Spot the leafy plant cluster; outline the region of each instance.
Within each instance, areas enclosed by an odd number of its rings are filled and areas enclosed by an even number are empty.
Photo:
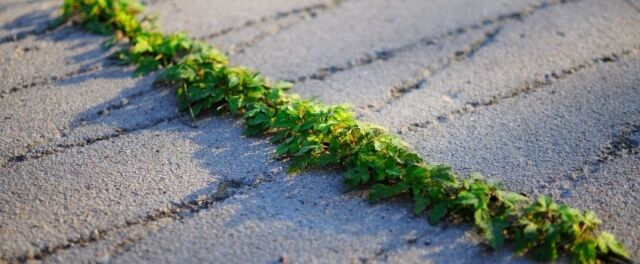
[[[138,0],[64,0],[63,7],[63,13],[56,23],[58,25],[68,21],[78,23],[91,32],[103,35],[113,34],[113,38],[108,41],[109,45],[127,39],[129,47],[116,52],[113,56],[124,64],[137,65],[136,75],[143,75],[174,64],[189,54],[202,54],[224,64],[228,64],[226,56],[207,44],[193,39],[182,33],[164,34],[157,29],[152,18],[144,16],[138,19],[141,15],[142,6]]]
[[[583,212],[565,205],[558,204],[546,196],[531,200],[525,196],[504,190],[499,184],[486,180],[479,175],[472,175],[463,179],[457,176],[449,166],[429,163],[421,158],[400,139],[380,127],[358,121],[347,105],[329,105],[302,99],[286,92],[293,84],[285,82],[274,82],[247,68],[229,66],[227,57],[207,44],[195,41],[182,34],[165,35],[156,30],[151,20],[144,17],[138,20],[142,8],[136,0],[64,0],[62,21],[75,20],[93,33],[115,33],[119,39],[128,38],[129,47],[115,54],[124,62],[138,66],[137,73],[143,74],[165,67],[159,78],[176,85],[180,111],[188,111],[194,118],[206,110],[243,116],[246,135],[269,134],[272,143],[277,144],[276,154],[290,160],[289,171],[293,173],[309,168],[341,167],[346,169],[346,183],[353,187],[370,187],[370,197],[373,202],[400,196],[412,199],[414,214],[424,214],[433,225],[445,219],[469,221],[474,223],[491,248],[499,249],[508,241],[514,241],[517,254],[528,255],[537,260],[546,261],[556,260],[561,252],[571,253],[575,263],[593,263],[612,260],[630,262],[630,255],[611,233],[596,231],[600,221],[592,211]]]

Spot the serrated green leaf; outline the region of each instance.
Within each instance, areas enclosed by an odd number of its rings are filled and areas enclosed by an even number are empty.
[[[500,218],[490,219],[490,224],[488,229],[485,234],[485,238],[489,243],[490,246],[494,249],[499,249],[503,247],[505,238],[504,233],[505,229],[509,226],[509,222],[504,219]]]
[[[596,263],[597,258],[596,249],[596,242],[592,240],[586,240],[580,242],[575,245],[572,251],[573,257],[574,255],[573,263],[580,264],[589,264]]]
[[[609,253],[616,256],[620,257],[626,260],[630,260],[630,255],[624,247],[620,242],[616,240],[615,236],[608,232],[602,231],[597,238],[597,246],[600,251],[606,254]]]
[[[435,224],[439,223],[446,214],[447,213],[448,205],[446,202],[441,202],[437,204],[430,210],[429,215],[429,221],[431,224]]]
[[[458,203],[465,206],[469,206],[473,208],[478,208],[480,204],[480,202],[477,196],[467,191],[463,191],[458,194],[457,200],[456,198],[457,203]]]
[[[232,96],[228,98],[229,108],[232,113],[237,113],[242,106],[243,102],[243,97],[239,96]]]
[[[228,86],[231,87],[235,87],[239,85],[240,81],[240,79],[235,75],[229,75],[228,78]]]

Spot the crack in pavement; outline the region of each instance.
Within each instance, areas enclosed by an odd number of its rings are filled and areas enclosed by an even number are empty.
[[[416,43],[413,43],[393,49],[374,52],[374,55],[369,55],[348,63],[346,67],[332,67],[321,69],[319,72],[308,77],[299,78],[298,81],[303,81],[309,78],[322,80],[330,75],[356,67],[372,63],[379,60],[387,60],[399,53],[410,49],[418,45],[435,45],[437,40],[452,36],[464,34],[471,30],[477,30],[483,26],[502,23],[503,21],[514,20],[520,20],[524,17],[532,14],[539,10],[560,4],[577,1],[580,0],[559,0],[554,2],[537,5],[521,11],[500,15],[469,26],[457,28],[435,38],[425,38]],[[119,130],[109,134],[94,138],[87,139],[77,144],[63,145],[58,145],[54,148],[35,151],[33,149],[43,148],[41,145],[28,150],[25,154],[17,155],[9,158],[1,167],[6,167],[13,163],[25,161],[31,159],[37,159],[72,148],[86,146],[100,141],[107,140],[118,137],[125,134],[155,126],[165,121],[170,122],[178,118],[178,116],[166,120],[161,119],[148,125],[139,126],[131,129]],[[470,52],[461,51],[458,57],[466,57],[473,56],[477,50],[489,44],[499,31],[499,26],[496,31],[488,34],[486,39],[470,46]],[[129,99],[125,98],[121,102],[112,106],[107,106],[102,112],[98,111],[97,115],[101,115],[125,107]],[[279,16],[287,16],[308,10],[311,7],[298,9],[303,11],[291,11]],[[345,0],[336,0],[335,3],[340,3]],[[329,8],[328,7],[315,7],[318,8]],[[418,87],[419,83],[415,85]]]
[[[570,197],[573,191],[579,187],[587,180],[589,175],[599,172],[602,165],[608,164],[616,159],[626,155],[640,155],[640,124],[625,123],[621,126],[622,128],[618,134],[614,135],[595,156],[584,161],[582,166],[575,168],[569,173],[566,176],[567,180],[571,181],[571,186],[563,189],[561,189],[561,198],[566,199]]]
[[[217,187],[216,191],[209,194],[201,196],[196,199],[171,204],[166,207],[158,209],[144,216],[129,220],[122,225],[118,225],[105,229],[96,229],[89,235],[85,235],[75,239],[70,239],[57,245],[52,246],[46,245],[37,249],[37,252],[30,254],[25,254],[14,258],[0,259],[0,261],[15,262],[39,261],[44,260],[48,257],[62,252],[75,247],[86,247],[94,243],[108,239],[109,235],[116,233],[124,232],[138,226],[146,227],[160,220],[167,219],[173,221],[180,221],[193,217],[203,210],[207,210],[215,205],[223,202],[232,197],[256,188],[264,183],[272,182],[277,180],[273,172],[269,177],[261,177],[249,182],[232,179],[222,181]],[[110,255],[114,256],[126,251],[137,242],[147,237],[143,235],[134,238],[126,237],[119,243],[110,250]]]
[[[501,32],[502,26],[501,24],[492,30],[486,31],[482,39],[472,42],[464,48],[456,51],[445,59],[444,62],[440,63],[437,65],[428,67],[419,74],[412,78],[404,81],[399,85],[390,89],[388,97],[380,104],[370,104],[366,107],[371,110],[379,112],[386,106],[391,104],[400,98],[410,93],[414,90],[420,89],[426,83],[428,78],[445,70],[451,66],[454,63],[460,62],[473,57],[478,51],[494,42],[497,36]]]
[[[546,2],[528,7],[519,11],[504,14],[480,21],[480,22],[461,27],[456,28],[434,37],[432,36],[425,37],[415,42],[391,48],[379,50],[372,53],[367,53],[358,58],[351,59],[345,63],[324,67],[319,69],[312,73],[286,80],[291,82],[298,83],[304,82],[310,80],[323,80],[337,73],[353,69],[354,68],[368,65],[378,61],[386,61],[400,53],[410,50],[418,46],[427,46],[434,45],[438,42],[451,37],[458,36],[477,30],[490,25],[499,25],[507,21],[519,21],[526,17],[530,16],[539,11],[548,8],[569,3],[581,1],[579,0],[555,0],[557,1]]]
[[[283,19],[293,16],[301,15],[302,18],[307,17],[316,17],[318,13],[325,11],[338,6],[345,2],[349,0],[332,0],[329,2],[321,3],[308,6],[300,8],[296,8],[288,11],[275,13],[275,15],[267,16],[254,20],[247,21],[241,25],[237,26],[232,26],[209,34],[198,38],[199,40],[203,40],[212,39],[225,35],[232,32],[236,32],[254,26],[258,26],[265,23],[276,22]]]
[[[230,46],[227,51],[228,55],[236,55],[245,53],[247,49],[253,46],[259,42],[269,37],[279,33],[292,27],[298,24],[300,21],[311,18],[315,18],[319,13],[313,13],[309,14],[305,13],[301,13],[294,21],[290,21],[285,24],[278,24],[274,26],[276,27],[262,32],[254,36],[250,39],[246,41],[236,43]]]
[[[113,65],[107,65],[103,66],[99,65],[94,65],[92,66],[85,67],[78,69],[59,75],[56,75],[48,77],[37,76],[32,78],[32,81],[17,85],[8,90],[0,91],[0,99],[4,98],[10,95],[20,91],[39,86],[47,85],[58,81],[62,81],[68,79],[84,74],[97,72],[101,70],[106,69]]]
[[[631,3],[631,0],[622,0],[632,8],[636,10],[636,11],[640,13],[640,7],[635,5],[632,1]]]
[[[13,164],[24,162],[28,160],[35,160],[54,154],[63,152],[70,149],[89,146],[98,142],[111,140],[121,136],[130,134],[134,132],[151,128],[164,123],[169,123],[181,117],[178,115],[174,116],[170,117],[159,118],[149,123],[125,129],[121,128],[114,128],[114,131],[95,137],[82,139],[80,142],[67,144],[58,144],[54,146],[47,146],[46,143],[29,149],[23,154],[13,156],[8,158],[5,164],[2,164],[2,169],[10,166]]]
[[[415,247],[425,246],[429,246],[434,242],[424,239],[428,236],[436,237],[436,238],[444,233],[450,225],[446,223],[439,224],[440,228],[433,232],[433,230],[409,237],[406,238],[401,242],[395,245],[384,247],[384,246],[375,252],[372,256],[368,257],[363,257],[359,259],[361,263],[374,263],[381,260],[384,262],[388,262],[388,254],[393,252],[397,252],[404,249]]]
[[[35,29],[21,32],[7,36],[0,38],[0,45],[2,45],[8,43],[16,42],[31,36],[40,36],[52,31],[47,27],[48,28],[40,29]]]
[[[66,30],[76,25],[71,22],[64,23],[54,28],[50,25],[53,21],[53,20],[47,23],[37,24],[38,25],[43,25],[48,24],[43,28],[39,28],[21,32],[6,36],[0,38],[0,45],[16,42],[27,38],[28,37],[37,37],[51,33],[57,33],[61,31]]]
[[[41,144],[29,147],[24,153],[10,157],[4,163],[0,164],[0,169],[9,166],[9,164],[23,162],[30,159],[39,159],[45,156],[61,152],[67,149],[87,146],[100,141],[113,139],[123,135],[153,127],[162,123],[168,123],[183,117],[179,114],[175,116],[160,118],[152,122],[126,129],[120,128],[114,128],[114,131],[106,135],[102,135],[92,138],[83,139],[80,143],[72,144],[59,144],[55,146],[50,146],[53,139]],[[84,127],[83,123],[93,121],[99,118],[109,116],[112,112],[117,111],[129,105],[129,101],[142,97],[152,92],[156,91],[155,86],[161,86],[164,84],[156,82],[151,89],[144,89],[122,98],[120,101],[110,104],[87,117],[82,117],[75,122],[82,125],[72,129],[65,128],[57,133],[63,138],[67,137],[69,133],[80,127]],[[184,122],[187,126],[194,127],[191,123]]]
[[[124,108],[129,105],[130,101],[140,98],[149,94],[156,91],[156,89],[152,88],[150,89],[143,89],[141,90],[126,96],[123,96],[119,101],[110,103],[106,106],[98,110],[86,117],[82,117],[75,122],[81,124],[88,122],[94,121],[99,118],[109,116],[112,112],[120,110]]]
[[[515,98],[527,94],[534,93],[546,87],[580,72],[600,64],[614,63],[625,57],[640,54],[640,45],[629,49],[625,49],[616,53],[608,54],[593,58],[569,68],[557,70],[544,74],[543,78],[532,78],[532,80],[527,81],[521,86],[508,92],[507,94],[497,95],[485,100],[468,101],[463,106],[448,113],[437,117],[433,120],[413,123],[398,130],[398,134],[404,131],[413,131],[421,128],[425,128],[434,123],[439,122],[444,122],[453,117],[460,116],[473,112],[480,108],[493,106],[498,104],[504,100]]]

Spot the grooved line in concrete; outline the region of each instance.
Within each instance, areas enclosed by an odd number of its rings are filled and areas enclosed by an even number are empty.
[[[35,254],[31,255],[24,255],[11,259],[0,259],[0,261],[14,262],[41,261],[48,257],[64,251],[76,246],[85,247],[93,243],[99,242],[107,238],[108,235],[120,232],[125,232],[129,229],[136,226],[145,226],[163,219],[170,219],[178,221],[192,217],[202,211],[210,208],[216,204],[221,203],[239,193],[254,189],[264,183],[271,182],[275,180],[272,174],[271,177],[258,179],[256,181],[249,183],[238,180],[226,180],[221,182],[218,186],[216,191],[200,198],[179,203],[172,204],[165,208],[155,210],[144,216],[129,220],[124,224],[105,229],[95,229],[91,235],[69,240],[54,246],[46,246],[39,248]],[[138,241],[144,239],[144,235],[133,239],[126,238],[111,249],[111,256],[124,252]]]
[[[640,141],[634,137],[640,138],[640,124],[636,124],[624,123],[622,127],[621,131],[610,140],[595,156],[584,161],[582,166],[573,169],[566,177],[572,182],[571,187],[563,189],[561,194],[562,198],[568,198],[571,194],[575,190],[587,179],[588,174],[596,173],[600,170],[601,166],[611,162],[617,158],[621,157],[623,154],[634,155],[640,154]]]
[[[51,31],[50,29],[46,28],[42,29],[35,29],[7,36],[0,38],[0,45],[7,43],[15,42],[21,40],[30,36],[38,36],[43,35]]]
[[[23,162],[29,160],[35,160],[70,149],[88,146],[101,141],[110,140],[125,135],[138,131],[148,129],[164,123],[168,123],[180,118],[179,114],[174,116],[156,119],[152,122],[127,129],[115,129],[115,131],[108,134],[92,138],[83,139],[82,142],[70,144],[59,144],[51,148],[39,149],[43,146],[41,145],[31,148],[23,154],[10,157],[4,165],[4,167],[10,166],[10,164]]]
[[[439,229],[434,233],[433,232],[429,233],[423,233],[419,235],[409,238],[404,241],[404,244],[400,244],[395,246],[388,247],[384,247],[375,252],[372,257],[364,258],[360,259],[362,263],[370,263],[375,262],[383,258],[382,261],[384,262],[388,262],[387,258],[387,254],[389,253],[416,246],[417,242],[422,239],[429,235],[435,236],[436,237],[443,233],[446,229],[446,223],[442,223],[443,227]],[[428,247],[431,243],[430,241],[426,241],[422,244]]]
[[[639,7],[629,0],[623,0],[624,2],[634,9],[640,13],[640,7]]]
[[[453,36],[464,34],[469,31],[478,29],[483,26],[497,24],[500,26],[502,22],[512,20],[520,20],[525,17],[531,15],[537,11],[556,5],[579,1],[580,0],[561,0],[553,2],[540,4],[527,10],[500,15],[491,19],[488,19],[476,24],[447,31],[442,35],[435,38],[425,38],[418,42],[399,47],[398,48],[375,52],[374,56],[368,55],[364,57],[348,63],[346,67],[334,67],[324,68],[318,71],[321,74],[314,74],[309,77],[304,77],[298,78],[298,81],[303,81],[307,79],[317,79],[322,80],[330,75],[357,67],[372,63],[379,60],[387,60],[400,52],[406,51],[418,45],[434,45],[438,40]],[[99,141],[108,140],[133,132],[150,128],[164,122],[171,122],[180,116],[173,117],[160,119],[148,124],[125,130],[118,130],[110,134],[94,138],[86,139],[77,144],[65,145],[59,145],[54,148],[45,150],[33,151],[41,146],[34,147],[28,150],[23,154],[11,157],[7,161],[4,165],[6,168],[10,163],[22,162],[31,159],[37,159],[66,150],[71,148],[87,146]],[[487,34],[487,38],[477,43],[471,45],[470,51],[458,53],[458,58],[454,55],[455,59],[462,59],[471,57],[481,48],[489,44],[499,32],[499,28]],[[98,115],[125,107],[126,103],[112,106],[107,106],[103,111],[99,111]],[[143,93],[138,93],[133,95],[134,97],[143,95]],[[413,127],[422,125],[412,124]],[[125,98],[123,102],[130,100]],[[335,0],[338,2],[345,0]],[[415,87],[420,87],[418,83]]]
[[[59,81],[61,81],[78,76],[84,74],[97,72],[106,68],[113,65],[107,65],[103,66],[99,65],[95,65],[86,67],[74,70],[60,75],[56,75],[47,77],[38,76],[33,78],[30,82],[28,82],[14,86],[10,90],[0,91],[0,99],[17,92],[20,91],[39,86],[46,85]]]
[[[127,106],[130,100],[133,100],[144,96],[156,90],[152,88],[150,89],[146,89],[139,91],[127,96],[116,103],[112,103],[101,109],[97,111],[89,117],[84,117],[78,120],[78,123],[88,122],[93,121],[101,117],[108,116],[111,112],[119,110]]]
[[[385,61],[395,56],[400,53],[404,52],[421,45],[426,46],[433,45],[439,41],[446,39],[450,37],[457,36],[479,29],[484,26],[495,25],[499,25],[506,21],[521,20],[526,17],[532,15],[538,11],[551,7],[573,2],[577,2],[581,0],[558,0],[551,2],[547,2],[537,5],[533,5],[526,9],[510,13],[504,14],[476,23],[461,27],[455,28],[435,37],[431,36],[425,37],[416,42],[392,48],[384,49],[378,51],[374,51],[373,54],[365,54],[361,57],[349,60],[345,63],[338,65],[333,65],[321,68],[312,73],[294,78],[288,81],[296,83],[303,82],[310,80],[323,80],[332,75],[358,67],[367,65],[379,61]]]
[[[472,57],[478,50],[492,42],[492,41],[499,32],[501,26],[504,21],[515,20],[520,20],[525,17],[531,15],[539,10],[553,6],[570,2],[575,2],[580,0],[560,0],[550,3],[544,3],[533,7],[523,11],[514,12],[494,17],[475,24],[450,30],[440,36],[433,38],[424,38],[416,43],[412,43],[397,48],[375,52],[374,55],[366,55],[358,59],[350,61],[346,66],[342,67],[333,66],[321,69],[308,77],[300,77],[295,82],[300,82],[310,79],[315,79],[322,80],[331,75],[341,71],[345,71],[353,68],[366,65],[381,60],[387,60],[397,54],[411,49],[419,45],[435,45],[437,41],[448,37],[465,34],[469,31],[476,30],[484,26],[489,25],[498,24],[498,28],[487,33],[486,38],[478,42],[471,44],[469,50],[456,52],[453,57],[453,61],[461,60]],[[38,146],[29,150],[24,154],[10,157],[5,165],[16,162],[21,162],[30,159],[38,159],[47,155],[60,152],[65,149],[85,146],[100,141],[117,137],[123,134],[145,129],[156,125],[163,122],[161,121],[152,123],[151,126],[143,126],[125,131],[120,131],[104,136],[85,140],[88,144],[79,144],[59,146],[51,150],[35,152],[31,150],[40,147]],[[121,108],[125,106],[127,101],[144,94],[146,92],[140,92],[135,94],[130,98],[123,99],[122,103],[108,106],[104,109],[98,112],[98,116]],[[334,0],[334,6],[347,0]],[[421,84],[419,81],[412,85],[417,89]],[[321,4],[325,10],[330,5]],[[296,14],[295,10],[284,14]],[[306,10],[312,7],[308,7],[296,10]],[[446,68],[449,63],[447,63],[441,68]],[[173,117],[169,122],[178,117]],[[296,11],[299,13],[308,11]],[[395,90],[404,90],[396,88]],[[392,90],[392,98],[394,93]]]
[[[228,55],[235,55],[245,53],[246,49],[251,47],[261,41],[282,31],[290,28],[295,25],[301,21],[306,17],[311,17],[315,18],[317,16],[317,12],[313,12],[315,13],[311,13],[303,14],[299,15],[297,20],[284,25],[278,25],[275,29],[267,31],[262,32],[254,36],[250,39],[246,41],[233,44],[227,51]]]
[[[316,4],[300,8],[293,9],[288,11],[276,13],[275,15],[263,17],[255,20],[251,20],[247,21],[243,24],[238,26],[232,26],[209,34],[204,36],[199,37],[198,39],[203,40],[212,39],[228,34],[228,33],[238,31],[247,28],[265,23],[278,21],[292,16],[300,15],[314,17],[320,12],[322,12],[338,6],[349,0],[332,0],[332,1],[325,3]],[[262,39],[271,34],[267,33],[266,35],[258,38]]]
[[[422,71],[421,73],[410,79],[402,81],[401,85],[391,88],[389,95],[385,101],[378,105],[369,104],[368,108],[379,112],[383,107],[391,104],[400,98],[414,90],[419,89],[425,84],[428,78],[443,71],[448,68],[453,64],[473,57],[478,51],[494,42],[495,39],[502,29],[502,25],[499,26],[489,31],[485,32],[485,36],[480,40],[474,42],[469,45],[465,49],[459,50],[447,57],[444,62],[438,65],[430,67]]]
[[[19,41],[28,37],[35,36],[35,37],[58,31],[69,28],[70,26],[74,26],[74,23],[67,23],[56,27],[58,28],[53,28],[49,25],[43,28],[35,29],[27,31],[14,34],[0,38],[0,45]]]
[[[292,23],[284,25],[279,25],[275,30],[261,33],[253,37],[247,41],[234,44],[232,49],[230,50],[230,54],[236,54],[243,53],[248,48],[254,45],[260,41],[292,26],[306,17],[316,17],[319,13],[340,5],[349,0],[334,0],[328,3],[323,3],[279,13],[270,17],[264,17],[258,20],[253,20],[246,22],[241,26],[227,28],[215,33],[200,38],[201,40],[214,38],[239,30],[264,23],[281,20],[293,16],[298,15],[300,19]],[[4,98],[6,95],[14,93],[21,90],[51,83],[59,80],[63,80],[84,73],[94,72],[100,70],[100,66],[93,66],[88,68],[76,70],[58,76],[42,77],[36,77],[35,80],[14,86],[8,91],[4,91],[0,92],[0,98]],[[18,38],[12,38],[9,42],[17,41],[32,35],[43,35],[51,31],[44,30],[36,34],[26,34],[22,35]],[[156,4],[166,0],[152,0],[145,4]],[[2,40],[0,40],[0,44],[3,44]]]
[[[579,72],[593,67],[599,64],[606,63],[611,63],[619,61],[623,57],[640,54],[640,45],[629,49],[625,49],[619,52],[596,57],[569,68],[554,71],[544,74],[544,80],[540,80],[532,77],[533,81],[528,81],[524,84],[506,94],[497,95],[485,100],[466,102],[464,106],[452,111],[447,114],[439,116],[434,120],[430,120],[422,122],[413,123],[397,131],[400,133],[405,130],[413,131],[420,128],[424,128],[437,121],[442,122],[456,116],[460,116],[472,112],[481,107],[489,107],[500,103],[501,101],[518,97],[524,94],[533,93],[538,91],[543,88],[563,79],[567,78]]]

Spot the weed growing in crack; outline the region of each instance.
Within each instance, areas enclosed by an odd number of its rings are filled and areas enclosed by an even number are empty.
[[[341,105],[327,105],[313,101],[304,100],[286,92],[293,84],[285,82],[274,82],[247,68],[229,66],[225,55],[206,44],[192,39],[183,34],[165,35],[156,29],[151,18],[136,19],[143,10],[136,0],[65,0],[59,22],[74,21],[90,31],[101,34],[113,33],[115,41],[128,40],[129,46],[115,54],[123,63],[137,65],[136,74],[145,74],[165,67],[159,79],[176,85],[180,110],[189,112],[194,118],[206,110],[231,113],[243,117],[246,135],[268,134],[277,146],[276,154],[291,161],[289,172],[294,173],[309,168],[340,167],[346,169],[346,183],[352,187],[361,186],[370,187],[370,199],[375,202],[402,195],[412,197],[414,214],[425,214],[431,223],[435,224],[445,219],[460,219],[474,223],[491,248],[499,249],[508,241],[514,242],[516,253],[542,261],[555,261],[561,252],[570,253],[575,263],[592,263],[616,260],[630,263],[630,255],[611,233],[596,230],[601,222],[592,211],[582,212],[544,196],[532,201],[523,195],[503,190],[501,186],[476,175],[461,179],[446,165],[431,164],[421,158],[403,141],[380,127],[358,121],[349,107]]]

